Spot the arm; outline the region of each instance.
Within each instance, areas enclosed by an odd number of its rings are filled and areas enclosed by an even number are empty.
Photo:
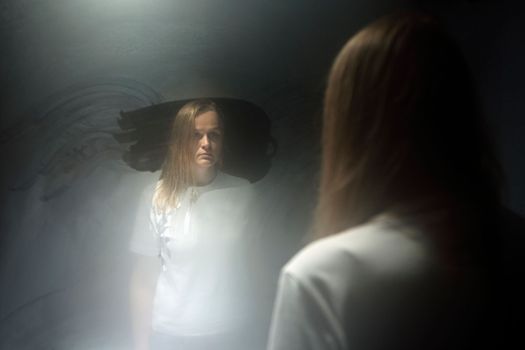
[[[155,289],[155,285],[159,271],[159,263],[156,257],[137,256],[131,276],[129,292],[130,310],[132,321],[133,345],[135,350],[145,350],[149,349],[149,339],[151,332],[152,308]]]
[[[280,279],[272,320],[268,345],[269,350],[337,350],[346,348],[338,321],[327,308],[321,297],[310,291],[291,275],[283,272]]]
[[[155,216],[152,207],[152,199],[155,187],[153,184],[144,189],[141,195],[137,210],[135,214],[135,220],[133,230],[129,244],[129,249],[133,253],[132,270],[129,283],[129,301],[132,332],[133,349],[138,350],[145,350],[149,349],[149,341],[151,330],[153,302],[156,284],[157,279],[160,271],[160,262],[158,258],[160,251],[158,236],[156,225]]]

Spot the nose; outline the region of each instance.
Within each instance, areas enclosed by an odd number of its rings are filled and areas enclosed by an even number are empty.
[[[201,139],[201,147],[205,149],[209,149],[210,145],[209,139],[207,135],[203,135],[203,137]]]

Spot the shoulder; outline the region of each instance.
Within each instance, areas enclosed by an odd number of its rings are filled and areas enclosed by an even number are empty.
[[[374,220],[366,224],[314,242],[304,248],[286,264],[281,273],[282,281],[293,281],[294,290],[300,291],[301,299],[321,312],[325,318],[331,320],[332,329],[338,329],[339,338],[343,340],[348,325],[356,326],[351,331],[353,335],[361,333],[367,334],[367,330],[356,327],[366,319],[372,322],[381,322],[389,315],[395,315],[395,306],[400,305],[400,301],[412,298],[413,291],[418,289],[426,277],[428,255],[426,245],[417,230],[388,222]],[[289,283],[281,288],[288,289]]]
[[[222,216],[230,218],[236,215],[244,215],[244,212],[252,202],[254,196],[252,187],[247,180],[243,179],[220,172],[217,175],[212,184],[203,189],[197,202],[196,206],[202,213],[207,212],[213,213],[213,217]]]
[[[147,203],[151,205],[153,198],[158,187],[160,183],[160,179],[159,181],[150,182],[144,186],[144,187],[141,192],[140,199],[142,203]]]
[[[217,197],[223,202],[226,198],[229,202],[242,203],[251,201],[253,197],[253,187],[248,180],[221,172],[219,172],[213,184],[212,188],[210,188],[206,195],[210,198]]]
[[[416,229],[386,220],[375,220],[366,224],[314,242],[304,248],[285,265],[282,272],[291,276],[308,288],[319,288],[319,286],[345,289],[354,284],[363,283],[359,279],[366,278],[368,284],[373,279],[379,280],[396,276],[401,277],[417,274],[426,263],[428,256],[426,245],[420,233]]]
[[[162,181],[163,180],[159,180],[148,184],[144,189],[143,191],[143,195],[145,195],[151,197],[160,186]]]
[[[249,185],[249,181],[243,178],[237,177],[220,171],[219,173],[218,171],[217,177],[214,182],[215,182],[215,186],[219,189],[229,188],[242,187]]]

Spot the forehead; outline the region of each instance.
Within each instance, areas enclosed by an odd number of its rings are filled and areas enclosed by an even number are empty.
[[[218,116],[217,112],[213,111],[210,111],[203,113],[195,117],[195,129],[201,130],[202,129],[216,129],[221,128],[219,116]]]

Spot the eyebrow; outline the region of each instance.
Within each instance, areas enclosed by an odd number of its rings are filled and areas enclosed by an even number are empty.
[[[208,129],[209,133],[211,131],[222,131],[222,128],[218,127],[215,127],[211,129]],[[203,129],[204,128],[198,129],[200,128],[194,128],[194,130],[198,131],[202,131]]]

